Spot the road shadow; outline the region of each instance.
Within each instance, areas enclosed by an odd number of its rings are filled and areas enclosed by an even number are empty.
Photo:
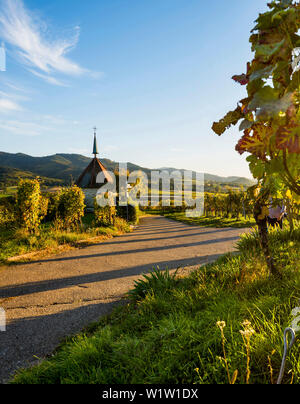
[[[135,237],[143,235],[144,236],[157,234],[158,236],[161,234],[168,233],[166,234],[173,233],[177,233],[188,232],[192,236],[197,234],[206,235],[206,234],[221,233],[235,230],[239,230],[242,232],[243,230],[247,231],[247,229],[245,229],[221,228],[217,229],[209,230],[206,228],[201,229],[201,227],[197,226],[192,226],[192,228],[182,228],[179,230],[167,230],[166,232],[162,231],[155,231],[144,232],[144,228],[139,230],[138,229],[133,232],[135,233],[120,236],[120,238],[125,237]]]
[[[0,384],[8,383],[18,369],[30,367],[44,359],[54,351],[65,337],[73,336],[81,331],[92,323],[98,321],[103,316],[111,313],[115,307],[124,303],[124,300],[120,299],[112,302],[101,302],[96,304],[92,304],[69,310],[62,311],[54,314],[18,319],[8,324],[6,332],[0,332]]]
[[[25,262],[20,265],[30,265],[36,263],[41,263],[60,262],[67,261],[78,260],[103,257],[118,256],[129,254],[135,254],[139,253],[161,251],[181,248],[185,248],[198,246],[202,246],[210,244],[216,244],[226,242],[233,242],[238,240],[240,236],[236,236],[232,237],[222,238],[201,241],[191,243],[170,245],[164,246],[151,247],[136,249],[115,251],[99,253],[95,254],[83,255],[77,255],[69,257],[58,257],[41,260]]]
[[[163,237],[159,236],[160,237],[144,238],[140,238],[136,240],[137,239],[122,240],[122,236],[117,238],[112,241],[103,241],[105,242],[94,244],[97,245],[118,245],[134,243],[147,242],[154,241],[167,240],[171,240],[189,237],[202,236],[207,236],[205,235],[216,233],[216,231],[210,231],[206,232],[201,232],[189,234],[171,235],[167,237]],[[140,233],[135,235],[141,237],[142,234]],[[143,236],[145,236],[144,233]],[[170,233],[169,231],[168,234]],[[217,232],[220,233],[222,232]],[[162,233],[157,233],[160,234]]]
[[[158,268],[162,270],[168,269],[170,270],[192,266],[198,266],[214,261],[224,254],[214,254],[201,257],[195,257],[191,258],[152,262],[145,265],[141,265],[107,271],[88,274],[78,276],[61,278],[57,279],[35,282],[30,282],[18,285],[11,285],[0,288],[0,298],[3,299],[27,295],[30,294],[56,290],[81,285],[83,285],[115,279],[120,279],[133,276],[141,275],[147,273],[155,268]]]

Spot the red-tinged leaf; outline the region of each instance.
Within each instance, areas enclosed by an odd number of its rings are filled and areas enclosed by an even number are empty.
[[[242,85],[247,85],[249,81],[249,77],[248,79],[247,75],[243,74],[241,75],[236,75],[232,77],[233,80],[241,84]]]
[[[281,126],[278,130],[276,136],[276,147],[281,150],[286,150],[290,153],[293,153],[300,154],[300,128],[299,124],[296,123],[298,122],[293,122],[286,126]]]
[[[241,84],[242,85],[247,85],[249,82],[249,75],[251,68],[251,64],[249,61],[247,64],[247,72],[246,74],[236,75],[233,76],[232,79],[237,82]]]
[[[270,138],[272,134],[272,129],[262,124],[256,124],[250,129],[244,130],[244,136],[240,140],[236,146],[236,150],[241,154],[247,152],[263,160],[265,160],[270,142]]]

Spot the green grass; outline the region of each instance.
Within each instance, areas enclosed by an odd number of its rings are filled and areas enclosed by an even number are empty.
[[[18,262],[31,260],[30,253],[52,254],[57,252],[61,247],[65,248],[72,247],[82,247],[99,241],[117,236],[124,232],[129,232],[131,227],[127,226],[123,229],[112,227],[95,227],[93,214],[87,214],[83,217],[81,229],[71,231],[64,231],[55,229],[51,223],[41,225],[40,233],[36,235],[28,235],[23,229],[0,229],[0,264],[9,264],[12,257],[17,257]]]
[[[240,217],[238,220],[235,218],[211,217],[203,216],[194,218],[190,218],[186,216],[185,212],[162,213],[162,211],[152,212],[150,211],[146,213],[160,214],[170,219],[193,225],[208,227],[225,228],[230,227],[239,228],[243,228],[252,227],[256,225],[254,218],[249,219],[249,218],[245,219],[244,217]]]
[[[267,384],[276,382],[283,352],[283,330],[290,325],[292,308],[299,306],[300,290],[300,229],[291,234],[287,230],[271,233],[271,249],[282,274],[282,280],[269,278],[265,263],[257,244],[256,236],[243,236],[239,244],[240,253],[236,255],[226,255],[213,264],[205,266],[186,277],[157,271],[137,281],[129,296],[129,303],[115,309],[111,315],[103,318],[97,323],[92,325],[78,336],[67,339],[51,358],[32,368],[18,372],[13,383],[23,383],[68,384],[72,383],[129,384],[169,383],[226,384],[237,371],[236,384],[244,384],[247,380],[247,357],[250,361],[250,374],[249,383]],[[298,339],[287,359],[285,376],[283,382],[300,384],[300,345]],[[250,321],[255,332],[250,338],[250,348],[247,354],[247,344],[240,332],[244,330],[242,323],[246,320]],[[215,324],[219,321],[225,321],[223,346],[220,328]]]

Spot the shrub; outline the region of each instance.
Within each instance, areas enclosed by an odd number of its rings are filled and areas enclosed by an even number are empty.
[[[128,222],[130,222],[136,224],[138,221],[138,206],[128,205]],[[127,206],[117,206],[117,216],[125,220],[127,220]]]
[[[114,227],[118,230],[124,233],[129,232],[130,232],[130,227],[127,221],[121,218],[117,217],[115,217],[114,222]]]
[[[0,206],[0,227],[4,227],[7,228],[12,226],[15,221],[15,216],[13,212],[4,206]]]
[[[54,209],[56,210],[56,216],[55,223],[57,227],[65,229],[71,229],[76,227],[79,223],[84,214],[84,210],[85,206],[84,201],[85,197],[84,194],[80,188],[76,186],[71,186],[73,187],[64,188],[60,190],[57,197],[58,199],[56,209],[54,205]]]
[[[44,197],[47,198],[47,204],[48,206],[47,213],[44,220],[46,221],[44,222],[51,222],[55,220],[57,216],[58,207],[59,203],[59,197],[60,193],[58,192],[54,192],[56,193],[48,193],[44,194]]]
[[[20,226],[25,229],[25,231],[32,234],[37,232],[42,218],[46,214],[46,210],[43,205],[45,202],[41,195],[40,186],[38,179],[33,180],[21,180],[18,186],[17,193],[16,201],[17,215],[17,219]]]
[[[0,227],[8,228],[13,226],[15,224],[16,218],[16,201],[15,197],[11,196],[7,196],[0,199]]]
[[[103,207],[98,205],[96,198],[95,197],[94,204],[94,213],[95,217],[96,225],[101,226],[110,226],[114,225],[115,218],[116,216],[116,208],[113,206],[107,206]]]
[[[48,210],[49,200],[46,196],[42,195],[41,194],[40,201],[40,214],[42,219],[46,217],[47,215]]]

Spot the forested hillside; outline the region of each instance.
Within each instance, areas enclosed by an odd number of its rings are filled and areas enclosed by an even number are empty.
[[[91,158],[76,154],[58,154],[50,156],[40,157],[35,157],[20,153],[14,154],[0,152],[0,186],[7,185],[16,185],[20,178],[33,178],[37,176],[42,177],[46,185],[54,185],[69,184],[77,179],[90,162]],[[252,184],[251,180],[241,177],[222,177],[205,173],[205,180],[208,186],[219,184],[236,186],[241,185],[248,186]],[[128,162],[127,165],[130,172],[137,170],[141,170],[150,176],[151,169],[147,168]],[[113,171],[118,168],[119,163],[108,159],[101,159],[102,162],[109,171]],[[165,170],[172,172],[179,169],[173,168],[159,168],[155,170]],[[185,170],[181,169],[178,171],[182,172]]]

